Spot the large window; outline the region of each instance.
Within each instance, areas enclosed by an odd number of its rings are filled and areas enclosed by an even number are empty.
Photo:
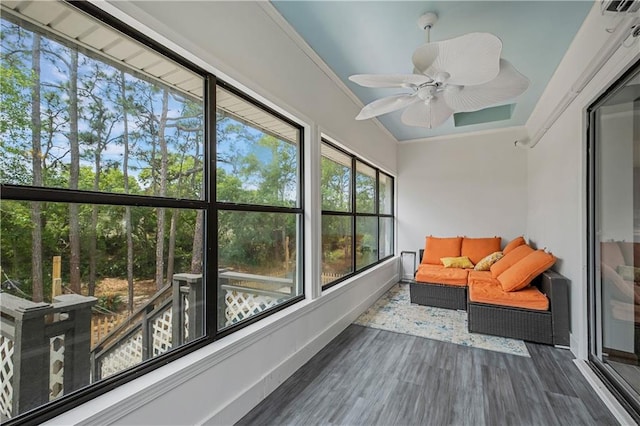
[[[216,151],[217,171],[216,175],[218,277],[218,308],[220,313],[216,328],[223,330],[243,321],[262,316],[274,307],[300,300],[303,296],[302,275],[302,218],[301,179],[302,133],[301,128],[283,117],[260,106],[225,86],[218,86],[216,96]]]
[[[322,232],[322,278],[323,288],[327,288],[354,274],[387,258],[393,256],[394,223],[393,210],[393,178],[387,174],[323,140],[321,148]]]
[[[2,56],[0,66],[0,269],[2,324],[0,328],[0,418],[9,422],[27,420],[37,423],[240,328],[303,298],[302,278],[302,128],[144,37],[85,2],[74,6],[64,2],[6,2],[1,5]]]
[[[589,255],[590,361],[605,380],[615,390],[636,420],[640,419],[640,92],[640,66],[636,65],[590,107],[589,126],[590,130],[589,145]]]

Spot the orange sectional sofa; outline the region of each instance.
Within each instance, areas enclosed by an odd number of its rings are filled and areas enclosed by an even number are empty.
[[[536,250],[527,245],[523,237],[519,237],[508,243],[501,251],[501,237],[481,238],[453,237],[442,238],[428,236],[424,247],[420,252],[421,262],[410,285],[411,303],[451,309],[467,310],[469,314],[469,331],[500,335],[545,343],[567,345],[569,329],[568,317],[568,279],[548,269],[555,263],[555,256],[542,250]],[[554,329],[553,313],[557,313],[556,322]],[[550,299],[551,294],[556,295],[555,300]]]

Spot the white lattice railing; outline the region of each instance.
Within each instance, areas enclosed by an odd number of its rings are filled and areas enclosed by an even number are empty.
[[[63,334],[50,338],[49,378],[50,376],[49,385],[49,400],[56,399],[64,394],[64,364],[65,360],[64,356],[65,352],[65,335]]]
[[[235,287],[227,287],[225,295],[225,317],[226,321],[225,326],[231,325],[244,319],[257,314],[271,307],[276,305],[289,298],[289,295],[276,296],[276,297],[247,289],[242,289]]]
[[[13,386],[12,381],[14,370],[13,360],[14,342],[6,336],[0,336],[0,402],[0,414],[8,418],[12,417]]]
[[[154,357],[168,351],[172,346],[172,308],[170,307],[152,321],[152,352]]]
[[[324,285],[334,281],[346,275],[347,274],[341,273],[329,273],[323,272],[321,275],[321,281],[322,285]]]
[[[101,378],[105,378],[127,368],[135,366],[143,361],[142,329],[140,329],[124,340],[122,340],[118,346],[113,349],[107,354],[100,358],[100,370]]]
[[[189,319],[190,321],[189,314],[189,299],[185,295],[181,295],[182,299],[184,308],[184,325],[183,329],[184,335],[184,340],[187,341],[189,340],[189,324],[190,326]]]

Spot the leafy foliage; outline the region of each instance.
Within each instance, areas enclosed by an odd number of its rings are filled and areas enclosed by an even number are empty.
[[[3,184],[32,185],[37,163],[42,187],[190,199],[204,199],[204,132],[202,100],[150,79],[131,74],[128,70],[46,37],[36,35],[9,20],[2,19],[3,62],[0,71],[0,165],[4,171],[0,179]],[[52,256],[63,256],[62,281],[69,284],[73,246],[73,228],[77,225],[79,242],[78,265],[81,281],[93,291],[102,278],[126,278],[131,267],[136,279],[156,278],[160,267],[161,284],[173,272],[190,272],[194,265],[202,264],[203,251],[195,242],[203,238],[202,214],[190,209],[175,210],[134,206],[90,205],[79,199],[78,204],[50,203],[3,200],[1,204],[0,260],[3,273],[30,289],[39,284],[47,298],[50,291]],[[296,143],[279,139],[220,111],[217,115],[216,199],[223,202],[288,207],[298,207],[299,150]],[[253,271],[275,271],[280,274],[294,269],[297,249],[297,219],[295,214],[221,212],[218,222],[220,266]],[[42,282],[34,283],[32,266],[42,271]],[[31,68],[35,57],[41,73],[35,75]],[[41,246],[41,255],[35,256],[34,240]],[[33,217],[41,225],[37,234]],[[36,110],[32,99],[40,99]],[[77,76],[77,86],[73,82],[71,76]],[[39,49],[34,49],[37,36]],[[77,153],[72,147],[77,140]]]

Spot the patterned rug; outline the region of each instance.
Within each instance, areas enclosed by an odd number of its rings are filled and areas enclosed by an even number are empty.
[[[473,347],[528,357],[530,356],[524,342],[520,340],[467,332],[467,312],[424,306],[410,303],[409,284],[399,283],[395,285],[358,318],[354,323],[364,326],[418,336]]]

